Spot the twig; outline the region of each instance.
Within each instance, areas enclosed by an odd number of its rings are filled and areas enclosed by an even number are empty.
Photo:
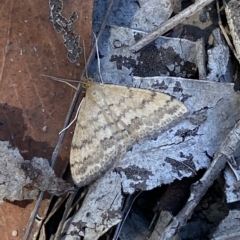
[[[177,232],[181,226],[185,225],[186,221],[190,218],[195,208],[208,189],[213,183],[218,176],[221,171],[225,166],[229,159],[237,148],[239,147],[240,143],[240,120],[235,125],[233,129],[228,135],[224,141],[219,148],[218,152],[215,155],[212,163],[208,170],[207,170],[203,176],[197,183],[192,186],[191,193],[187,203],[184,207],[168,226],[166,227],[164,233],[163,231],[157,240],[164,240],[171,239]]]
[[[40,192],[34,208],[29,219],[28,225],[25,233],[24,240],[29,240],[30,236],[36,216],[39,210],[44,194],[44,192]],[[70,120],[75,106],[79,95],[81,91],[81,84],[79,84],[76,91],[74,96],[70,107],[65,120],[63,128],[67,127],[68,124]],[[66,131],[64,131],[59,137],[58,141],[53,153],[51,160],[51,166],[52,168],[55,164],[56,160],[61,148],[64,137],[65,137]],[[104,29],[113,4],[114,0],[110,0],[108,7],[98,34],[97,39],[98,41],[101,37]],[[96,50],[95,45],[92,48],[90,53],[85,67],[81,75],[82,80],[84,76],[87,69],[88,69]]]
[[[139,51],[142,48],[157,38],[162,35],[176,26],[180,23],[187,19],[201,9],[212,2],[214,1],[212,0],[198,0],[193,4],[188,7],[181,12],[170,19],[166,22],[162,24],[156,29],[151,32],[145,36],[136,43],[129,47],[130,51],[135,52]]]

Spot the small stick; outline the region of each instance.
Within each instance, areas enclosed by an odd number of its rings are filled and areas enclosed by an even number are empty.
[[[30,237],[34,222],[41,204],[44,194],[44,192],[40,192],[40,193],[37,200],[33,210],[30,216],[29,220],[23,240],[28,240]],[[65,120],[63,128],[65,128],[68,124],[72,115],[75,106],[79,95],[81,91],[81,84],[79,84],[76,91],[74,96],[72,102]],[[51,160],[51,166],[52,168],[55,164],[56,160],[61,148],[64,137],[65,137],[66,131],[64,131],[59,137],[58,141],[53,153]],[[97,36],[98,41],[101,38],[102,34],[107,22],[108,17],[111,11],[114,0],[110,0],[107,11],[106,11],[101,27]],[[83,71],[80,79],[83,79],[85,72],[88,68],[95,53],[96,49],[95,45],[91,50],[90,54],[88,58],[87,63],[84,70]]]
[[[213,161],[208,169],[200,180],[196,183],[192,185],[191,193],[189,198],[186,204],[182,210],[178,214],[159,236],[158,240],[164,240],[171,239],[177,233],[181,226],[185,225],[186,221],[190,218],[195,208],[208,189],[213,183],[220,173],[234,152],[239,147],[240,143],[240,119],[235,125],[226,138],[220,146],[218,151],[215,155]]]
[[[162,24],[156,29],[151,32],[145,36],[136,43],[131,46],[130,46],[129,50],[133,52],[137,52],[138,51],[142,48],[156,39],[176,26],[180,23],[187,19],[201,9],[212,2],[214,1],[212,0],[196,0],[196,2],[188,7],[178,14],[171,18],[169,20]]]

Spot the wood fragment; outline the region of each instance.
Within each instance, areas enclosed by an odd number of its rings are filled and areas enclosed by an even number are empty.
[[[150,239],[148,240],[158,240],[160,235],[161,235],[161,232],[164,231],[164,230],[173,219],[173,217],[170,212],[166,211],[162,211],[159,217],[159,220],[158,220],[153,232],[151,235]],[[179,239],[175,237],[178,235],[174,235],[174,237],[170,240],[176,240]]]
[[[187,19],[201,9],[212,2],[214,1],[212,0],[199,0],[178,14],[173,17],[163,24],[161,24],[158,28],[151,32],[136,43],[129,47],[130,51],[135,52],[139,51],[142,48],[157,38],[173,28]]]
[[[199,39],[196,43],[198,51],[197,52],[197,59],[198,65],[197,63],[199,75],[199,79],[202,80],[206,79],[207,74],[206,63],[207,62],[206,59],[206,52],[204,44],[204,41],[202,37],[201,39]]]

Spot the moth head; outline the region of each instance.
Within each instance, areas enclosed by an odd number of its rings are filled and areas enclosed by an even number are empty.
[[[83,87],[85,91],[88,96],[91,96],[91,99],[98,103],[104,103],[104,95],[103,90],[104,84],[101,84],[94,82],[95,81],[91,78],[85,78],[83,83],[82,84]]]
[[[82,87],[86,90],[87,89],[94,84],[94,82],[92,78],[84,78],[83,80]]]

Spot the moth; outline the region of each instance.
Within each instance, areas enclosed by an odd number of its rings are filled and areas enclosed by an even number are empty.
[[[128,149],[134,144],[144,139],[149,138],[166,130],[171,126],[175,124],[186,115],[188,111],[185,105],[179,101],[168,95],[154,91],[107,84],[92,83],[86,90],[86,95],[82,102],[77,121],[72,142],[70,157],[70,163],[73,180],[80,187],[90,183],[106,173],[110,169],[114,168],[115,164],[120,161]]]

